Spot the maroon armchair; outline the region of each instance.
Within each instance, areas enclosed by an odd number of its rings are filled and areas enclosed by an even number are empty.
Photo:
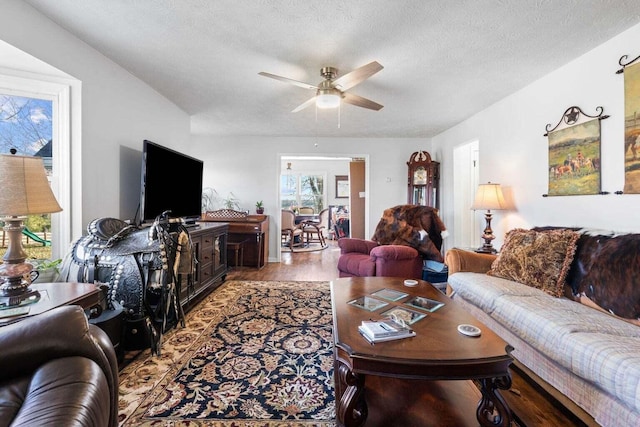
[[[358,277],[375,276],[398,277],[418,279],[422,279],[423,259],[416,249],[409,246],[399,245],[380,245],[375,241],[353,238],[342,238],[337,241],[341,251],[338,264],[339,277]]]

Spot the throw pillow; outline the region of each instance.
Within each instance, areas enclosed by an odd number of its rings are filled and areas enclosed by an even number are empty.
[[[564,282],[573,259],[579,234],[570,230],[557,230],[541,231],[519,229],[515,229],[508,232],[500,253],[492,265],[490,270],[487,274],[511,280],[537,288],[555,297],[561,297],[564,293]]]

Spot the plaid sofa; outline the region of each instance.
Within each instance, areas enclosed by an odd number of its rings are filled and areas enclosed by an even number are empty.
[[[598,299],[598,286],[606,286],[610,294],[614,285],[627,306],[637,296],[628,293],[625,288],[636,288],[640,277],[633,271],[640,266],[640,235],[624,235],[624,239],[616,241],[613,233],[593,233],[581,231],[571,270],[567,278],[567,296],[559,298],[522,283],[486,274],[496,257],[491,255],[453,249],[447,252],[446,260],[449,270],[448,289],[454,299],[514,347],[512,356],[580,407],[602,426],[640,426],[640,327],[637,322],[611,314],[614,310],[610,307],[598,307],[593,300],[602,304],[605,298]],[[630,278],[620,274],[621,264],[607,260],[608,256],[630,260],[626,269],[632,273]],[[574,292],[582,286],[589,287],[592,298],[589,306],[579,300],[585,292]],[[588,270],[598,268],[599,282],[594,282]],[[608,277],[612,276],[614,283],[608,283]],[[636,286],[629,286],[623,281],[629,281]],[[610,249],[615,242],[617,250]],[[600,252],[593,257],[593,250]],[[612,273],[605,269],[616,269]],[[626,245],[618,245],[624,240]]]

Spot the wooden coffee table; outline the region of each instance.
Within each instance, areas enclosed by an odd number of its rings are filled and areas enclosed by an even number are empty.
[[[331,282],[334,337],[334,370],[336,394],[336,414],[338,426],[361,426],[368,417],[367,397],[365,393],[365,381],[367,376],[375,376],[373,382],[380,391],[393,386],[397,381],[402,379],[435,381],[446,380],[476,380],[480,385],[481,397],[476,409],[476,420],[483,426],[509,426],[511,421],[510,410],[497,389],[510,389],[511,379],[508,368],[512,361],[509,353],[512,349],[507,343],[450,299],[425,281],[418,281],[418,285],[413,287],[404,286],[402,278],[370,277],[340,278]],[[357,328],[363,320],[383,318],[383,312],[398,306],[426,313],[426,316],[411,325],[417,335],[406,339],[370,344],[359,334]],[[352,305],[348,302],[381,289],[391,289],[400,291],[409,295],[396,301],[381,300],[388,303],[385,307],[370,311]],[[415,296],[420,296],[441,302],[445,305],[431,312],[410,307],[403,303]],[[458,332],[457,327],[461,324],[472,324],[483,330],[479,337],[468,337]]]

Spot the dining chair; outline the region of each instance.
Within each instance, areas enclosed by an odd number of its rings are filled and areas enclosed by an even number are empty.
[[[294,246],[300,246],[304,245],[302,224],[295,224],[295,214],[291,210],[281,209],[281,243],[286,243],[293,253]],[[296,243],[296,237],[298,240]]]
[[[326,246],[325,236],[325,232],[328,228],[329,208],[321,210],[318,216],[320,221],[302,221],[302,229],[306,237],[307,243],[314,241],[320,242],[321,246]]]
[[[303,206],[304,207],[299,207],[299,214],[302,215],[311,215],[315,214],[315,210],[313,207],[309,207]]]

